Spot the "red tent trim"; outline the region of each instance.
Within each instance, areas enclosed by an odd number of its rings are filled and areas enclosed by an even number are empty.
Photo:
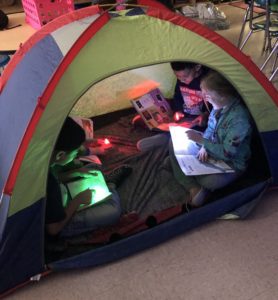
[[[158,10],[150,6],[147,11],[147,15],[164,20],[168,21],[172,23],[183,27],[205,38],[218,46],[224,50],[228,53],[245,67],[253,76],[264,88],[269,95],[273,100],[278,107],[278,95],[277,91],[270,81],[266,77],[259,69],[250,58],[244,54],[237,48],[232,44],[224,38],[215,32],[191,19],[176,14],[166,9]]]
[[[15,68],[18,64],[22,60],[24,56],[32,47],[46,36],[50,34],[54,31],[62,27],[63,26],[83,18],[91,16],[101,12],[100,6],[90,6],[90,7],[71,12],[66,15],[63,15],[57,18],[52,22],[45,25],[39,30],[32,35],[23,45],[20,45],[20,48],[16,52],[13,57],[13,58],[9,63],[5,69],[2,76],[0,78],[0,92],[1,92],[9,79]]]
[[[165,10],[165,9],[170,11],[165,5],[159,2],[152,0],[137,0],[137,4],[139,5],[153,7],[158,9]]]
[[[60,79],[63,75],[67,69],[70,64],[78,53],[89,40],[108,22],[110,18],[108,12],[105,12],[90,25],[82,34],[69,51],[64,58],[56,71],[53,75],[48,85],[39,100],[35,110],[21,142],[14,162],[12,167],[4,189],[4,193],[8,195],[12,195],[13,188],[23,159],[28,146],[31,139],[44,110]]]

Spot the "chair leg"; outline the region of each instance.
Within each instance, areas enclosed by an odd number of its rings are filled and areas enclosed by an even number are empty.
[[[271,52],[268,56],[263,64],[260,69],[262,71],[265,67],[271,58],[273,54],[274,54],[278,47],[278,40],[277,40]],[[275,65],[273,68],[274,70]],[[276,58],[277,60],[277,57]]]
[[[253,32],[253,30],[250,30],[247,35],[245,39],[239,49],[242,50],[248,40],[252,34]]]
[[[250,7],[248,6],[244,15],[243,21],[239,37],[237,45],[238,49],[239,48],[241,44],[244,32],[246,23],[249,17],[249,15]]]
[[[278,66],[270,77],[269,80],[269,81],[273,81],[272,80],[275,76],[278,71]]]
[[[277,53],[274,61],[273,64],[271,72],[273,73],[277,62],[277,59],[278,53]]]
[[[268,32],[264,31],[264,37],[262,50],[261,55],[265,54],[264,53],[268,48],[268,38],[267,33]]]
[[[265,33],[266,31],[265,39],[266,37],[266,46],[265,51],[267,51],[271,52],[272,48],[271,38],[270,33],[268,29],[266,29]]]

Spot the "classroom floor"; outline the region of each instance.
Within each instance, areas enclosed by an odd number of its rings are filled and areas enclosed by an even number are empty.
[[[52,275],[18,290],[7,298],[11,299],[29,300],[36,299],[45,300],[68,299],[121,300],[156,300],[176,300],[180,299],[197,300],[278,300],[278,241],[277,237],[278,221],[278,190],[273,190],[266,193],[254,212],[245,220],[239,220],[229,221],[217,220],[164,243],[158,246],[135,255],[107,265],[83,270],[78,270]],[[221,9],[225,12],[231,23],[230,29],[218,32],[235,44],[239,33],[243,11],[225,4]],[[256,34],[245,49],[245,53],[251,56],[257,64],[261,64],[258,34]]]

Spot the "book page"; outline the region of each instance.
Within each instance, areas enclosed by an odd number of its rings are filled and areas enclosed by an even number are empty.
[[[200,148],[196,143],[192,141],[187,138],[186,131],[191,129],[186,128],[177,126],[171,126],[170,131],[173,144],[174,152],[179,165],[184,174],[189,176],[198,175],[213,174],[220,173],[233,172],[235,171],[222,160],[216,160],[209,158],[207,162],[202,162],[197,158],[197,154]]]
[[[132,104],[137,111],[141,116],[145,123],[149,129],[157,128],[160,124],[169,123],[172,117],[172,111],[168,103],[161,93],[159,89],[155,89],[146,94],[139,98],[131,101]]]
[[[186,128],[191,128],[192,124],[191,122],[193,121],[188,121],[187,120],[177,123],[170,122],[172,123],[166,123],[160,124],[156,127],[162,131],[166,131],[168,132],[170,131],[170,127],[173,126],[178,126]]]
[[[175,154],[178,155],[188,155],[188,154],[196,156],[200,148],[201,147],[198,147],[196,143],[192,141],[187,138],[186,131],[191,130],[193,129],[187,128],[180,126],[170,126],[170,132],[174,149]]]

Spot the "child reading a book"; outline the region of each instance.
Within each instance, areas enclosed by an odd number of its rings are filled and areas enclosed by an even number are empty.
[[[209,109],[203,98],[200,86],[201,78],[208,72],[207,68],[199,64],[187,62],[171,62],[171,67],[174,73],[177,78],[177,82],[175,88],[174,100],[170,103],[174,113],[174,121],[178,121],[185,117],[188,121],[189,119],[192,127],[198,127],[199,129],[206,126],[209,113]],[[169,134],[161,134],[142,139],[137,144],[137,148],[141,151],[147,151],[157,146],[164,145],[169,139]]]
[[[240,97],[235,89],[226,79],[216,72],[211,71],[201,79],[201,87],[202,93],[208,102],[212,105],[213,109],[210,114],[207,128],[203,134],[190,130],[186,132],[188,138],[196,143],[200,149],[197,156],[200,161],[206,162],[209,157],[226,162],[236,172],[193,176],[187,176],[183,174],[177,163],[175,156],[171,153],[171,161],[175,176],[190,194],[190,204],[195,207],[202,205],[210,192],[225,186],[232,182],[242,175],[245,170],[246,170],[251,153],[250,145],[252,129],[250,116],[246,108],[241,101]]]
[[[49,235],[71,236],[83,233],[104,226],[112,224],[118,221],[121,213],[120,199],[117,193],[116,188],[127,175],[131,172],[130,168],[124,167],[113,171],[107,177],[107,184],[112,195],[110,198],[86,209],[79,211],[80,205],[89,206],[93,195],[94,191],[87,189],[79,193],[70,202],[68,192],[65,186],[59,180],[59,173],[63,167],[70,163],[77,155],[80,147],[85,139],[85,134],[81,127],[70,118],[67,118],[58,138],[51,160],[48,178],[45,222],[46,224],[46,230]],[[79,177],[86,177],[90,176],[90,171],[79,170],[72,173]]]
[[[202,65],[189,62],[172,62],[171,67],[174,73],[177,78],[174,97],[172,103],[172,109],[176,114],[176,118],[187,117],[192,118],[192,124],[197,126],[202,127],[206,126],[209,113],[202,94],[200,86],[202,76],[204,76],[208,71],[208,69]]]

